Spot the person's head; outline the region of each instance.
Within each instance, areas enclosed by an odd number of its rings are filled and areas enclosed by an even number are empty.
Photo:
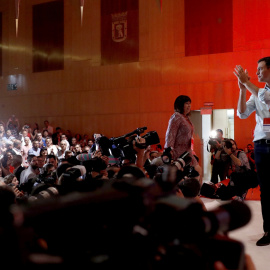
[[[8,186],[8,184],[12,184],[12,185],[16,186],[20,183],[19,182],[16,176],[12,173],[4,177],[6,185],[7,184]]]
[[[33,155],[28,155],[27,160],[30,165],[34,170],[38,168],[38,163],[37,156]]]
[[[247,147],[248,152],[254,151],[252,150],[254,149],[252,145],[253,144],[248,144]]]
[[[26,146],[28,146],[30,142],[30,138],[27,136],[25,137],[24,138],[24,142]]]
[[[238,148],[237,149],[237,145],[235,141],[236,140],[230,139],[230,141],[232,144],[232,150],[231,148],[232,152],[235,152]]]
[[[8,160],[12,160],[13,158],[13,154],[9,151],[7,150],[5,154],[6,154]]]
[[[21,149],[21,141],[19,140],[14,140],[13,145],[13,147],[17,149]]]
[[[60,138],[62,139],[60,140],[67,140],[67,138],[66,134],[61,134]]]
[[[94,142],[92,139],[89,139],[87,143],[87,145],[91,148],[93,146]]]
[[[23,160],[21,155],[13,155],[13,157],[11,165],[12,166],[15,168],[16,168],[22,164],[22,160]]]
[[[201,188],[200,185],[199,181],[195,178],[185,178],[178,183],[177,188],[181,190],[185,198],[194,198],[199,195],[200,189]]]
[[[216,132],[216,138],[221,140],[223,137],[223,131],[221,129],[217,129]]]
[[[43,156],[47,156],[48,154],[48,152],[47,147],[42,147],[40,151],[40,155]]]
[[[10,129],[7,129],[6,133],[7,137],[10,137],[12,134]]]
[[[158,151],[151,151],[149,155],[149,158],[152,162],[153,159],[158,157]]]
[[[37,164],[38,168],[43,168],[43,167],[45,164],[45,160],[44,156],[41,155],[37,157]]]
[[[49,133],[47,129],[45,130],[43,130],[42,134],[43,138],[47,138],[45,137],[49,136]]]
[[[39,141],[38,140],[34,140],[32,144],[32,145],[34,149],[38,149],[39,147]]]
[[[52,164],[50,163],[48,163],[44,165],[44,170],[46,174],[47,175],[51,175],[52,173],[52,172],[56,171],[57,168]]]
[[[74,148],[74,149],[76,153],[80,153],[82,151],[81,146],[80,144],[76,144]]]
[[[3,124],[0,123],[0,133],[4,133],[5,132],[5,128],[4,128]]]
[[[48,127],[49,125],[49,124],[48,120],[45,120],[44,123],[45,127]]]
[[[23,138],[28,137],[28,130],[26,129],[25,128],[22,132],[22,136]]]
[[[89,153],[90,149],[90,147],[88,146],[84,146],[82,152],[85,153]]]
[[[62,140],[60,143],[61,150],[64,151],[67,149],[67,144],[66,140]]]
[[[46,144],[48,147],[52,145],[52,138],[50,137],[46,137],[46,141],[45,139],[46,143]]]
[[[11,141],[7,141],[6,143],[7,149],[12,149],[14,147],[14,143]]]
[[[256,74],[258,77],[258,81],[261,82],[269,83],[270,85],[270,57],[265,57],[258,60],[258,62],[257,70]]]
[[[39,132],[39,134],[38,132],[36,137],[39,142],[42,141],[42,133]]]
[[[6,167],[12,164],[13,156],[11,152],[7,151],[6,151],[3,156],[1,160],[1,162],[3,167]]]
[[[72,145],[76,145],[77,141],[78,140],[74,137],[72,137],[71,142]]]
[[[62,133],[62,131],[61,127],[56,127],[56,133]]]
[[[73,152],[71,150],[67,150],[65,153],[65,159],[71,158],[73,156]]]
[[[191,99],[189,97],[184,95],[179,95],[175,100],[174,104],[174,108],[175,112],[178,112],[185,115],[189,115],[190,114],[191,106]]]
[[[48,155],[47,158],[46,163],[50,163],[54,165],[55,168],[57,168],[58,164],[58,160],[56,156],[54,155]]]

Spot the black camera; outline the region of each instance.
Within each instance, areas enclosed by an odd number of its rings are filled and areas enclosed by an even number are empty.
[[[192,160],[191,156],[190,156],[188,151],[186,151],[181,155],[176,160],[175,159],[173,163],[178,169],[179,170],[184,169],[184,168],[189,166]]]
[[[43,173],[38,175],[37,180],[36,178],[36,182],[40,183],[53,184],[56,182],[57,176],[56,178],[56,173],[49,173],[45,172]]]
[[[150,131],[143,136],[141,137],[145,139],[145,144],[143,145],[141,145],[145,148],[150,145],[152,145],[160,143],[160,140],[158,135],[156,131]]]
[[[135,162],[136,158],[136,152],[134,148],[133,147],[133,142],[136,138],[138,136],[142,133],[148,128],[146,127],[141,127],[143,128],[138,128],[135,130],[131,132],[117,138],[111,138],[112,145],[114,148],[114,152],[119,154],[114,156],[119,157],[123,160],[126,159],[133,161],[131,162]],[[160,141],[159,137],[156,131],[151,131],[142,136],[141,137],[145,139],[145,143],[144,144],[138,143],[135,144],[137,148],[144,149],[149,145],[158,144]],[[118,152],[116,150],[117,148]]]
[[[171,164],[172,158],[171,151],[172,151],[171,147],[167,147],[169,148],[165,148],[163,152],[161,157],[164,164]]]
[[[218,142],[217,139],[213,138],[210,138],[208,142],[208,144],[212,146],[216,146]]]

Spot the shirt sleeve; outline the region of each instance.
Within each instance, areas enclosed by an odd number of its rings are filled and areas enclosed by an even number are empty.
[[[165,144],[165,148],[172,147],[170,148],[174,148],[178,130],[180,125],[181,125],[181,118],[176,115],[173,115],[170,119],[168,125],[168,127],[166,133]]]
[[[237,114],[240,119],[244,119],[248,118],[250,114],[256,110],[255,97],[254,95],[251,95],[249,99],[246,103],[246,111],[244,113],[240,113],[238,109],[237,110]]]
[[[270,92],[268,91],[264,88],[260,89],[259,90],[258,95],[258,99],[263,103],[268,104],[266,105],[270,105]]]

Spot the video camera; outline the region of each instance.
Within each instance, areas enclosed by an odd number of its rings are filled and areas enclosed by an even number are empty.
[[[133,147],[133,142],[137,136],[139,136],[148,128],[146,127],[140,127],[129,133],[128,133],[116,138],[114,137],[110,138],[110,140],[112,144],[113,149],[117,149],[118,150],[114,150],[114,154],[118,152],[118,157],[120,157],[123,161],[123,159],[127,159],[134,160],[135,162],[136,156],[136,152]],[[135,146],[141,149],[145,149],[147,146],[151,145],[158,144],[160,141],[159,137],[156,131],[149,131],[144,135],[140,137],[145,139],[145,143],[143,144],[135,143]]]

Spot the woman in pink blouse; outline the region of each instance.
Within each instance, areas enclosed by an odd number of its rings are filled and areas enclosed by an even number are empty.
[[[165,143],[164,148],[171,147],[172,151],[172,159],[175,160],[181,156],[185,151],[188,151],[192,159],[191,164],[194,168],[199,174],[198,179],[202,185],[202,170],[199,164],[197,159],[194,157],[192,149],[192,142],[194,130],[194,126],[190,120],[189,117],[191,110],[191,99],[187,96],[181,95],[176,98],[174,105],[174,114],[170,118],[167,129],[165,139]]]

